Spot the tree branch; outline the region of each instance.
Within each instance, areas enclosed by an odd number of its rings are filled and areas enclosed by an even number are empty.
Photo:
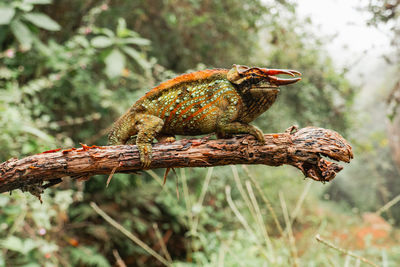
[[[351,147],[345,139],[337,133],[331,130],[321,128],[309,127],[298,130],[291,126],[285,133],[265,134],[266,144],[261,145],[251,136],[240,136],[230,139],[207,140],[207,138],[197,139],[186,139],[171,143],[161,143],[153,145],[153,158],[150,168],[208,167],[235,164],[263,164],[273,166],[279,166],[285,164],[291,165],[301,170],[305,176],[321,182],[331,181],[343,167],[321,157],[325,156],[338,161],[350,162],[353,156]],[[121,173],[127,173],[141,170],[138,151],[136,146],[125,145],[100,147],[83,145],[80,149],[53,150],[30,156],[19,160],[14,158],[0,164],[0,192],[4,192],[19,189],[30,192],[39,197],[43,189],[58,183],[64,178],[87,178],[97,174],[109,174],[113,171]]]

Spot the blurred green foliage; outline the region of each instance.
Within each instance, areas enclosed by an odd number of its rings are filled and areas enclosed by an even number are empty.
[[[394,55],[390,55],[384,58],[391,64],[397,65],[397,69],[399,68],[400,56],[400,1],[384,0],[379,1],[375,0],[369,0],[367,6],[363,10],[368,12],[369,16],[368,25],[379,28],[382,26],[389,28],[388,34],[391,39],[391,44],[394,49]]]
[[[302,82],[284,89],[277,104],[254,123],[267,131],[281,131],[294,124],[330,127],[345,134],[351,130],[351,107],[356,89],[335,69],[323,46],[323,41],[313,34],[311,21],[297,18],[295,3],[288,1],[238,1],[179,0],[131,1],[26,0],[12,1],[1,0],[0,6],[0,160],[28,155],[54,148],[76,146],[80,143],[105,145],[105,137],[112,122],[145,92],[160,82],[180,73],[192,70],[215,67],[229,68],[233,63],[239,64],[296,69],[304,73]],[[299,175],[288,168],[269,168],[258,166],[246,171],[229,167],[216,168],[210,177],[205,169],[189,169],[178,172],[181,198],[177,200],[172,173],[165,187],[160,187],[162,170],[145,172],[142,176],[115,174],[109,188],[105,189],[105,177],[98,176],[85,183],[66,183],[46,194],[42,206],[30,196],[15,192],[12,197],[0,195],[0,230],[0,266],[111,266],[115,261],[113,250],[117,250],[127,265],[158,266],[158,262],[99,217],[87,203],[92,201],[146,243],[160,251],[153,224],[158,225],[176,266],[216,266],[222,261],[228,266],[259,266],[265,262],[279,266],[287,266],[295,261],[287,236],[281,236],[259,193],[255,194],[261,208],[257,218],[243,190],[247,190],[244,180],[249,174],[255,177],[270,200],[281,224],[285,225],[278,191],[283,190],[289,211],[298,210],[293,222],[293,230],[305,231],[308,241],[313,238],[314,229],[319,228],[320,233],[329,235],[331,230],[345,227],[334,220],[338,213],[319,218],[314,214],[318,197],[323,191],[320,185],[313,185],[313,193],[304,203],[299,201],[299,193],[307,188]],[[306,242],[298,255],[301,261],[312,266],[343,265],[346,259],[310,242]],[[250,226],[253,235],[241,224],[229,205],[226,185],[232,185],[231,198]],[[372,248],[364,254],[379,260],[381,250]],[[271,244],[266,242],[264,224],[271,239]],[[392,261],[398,247],[388,252]],[[344,217],[348,219],[354,215],[348,210]],[[243,179],[242,186],[238,181],[239,176]]]
[[[345,169],[343,175],[334,181],[327,191],[333,200],[340,202],[350,207],[354,207],[361,212],[377,210],[390,201],[397,198],[400,192],[398,148],[398,135],[400,131],[400,126],[398,118],[399,108],[398,96],[400,88],[396,83],[400,82],[400,77],[396,75],[399,71],[400,64],[400,2],[387,0],[379,1],[369,0],[364,7],[360,2],[359,8],[368,19],[366,23],[371,27],[375,27],[386,33],[389,38],[392,49],[388,49],[382,56],[387,66],[381,68],[386,79],[375,88],[370,89],[366,85],[367,94],[372,95],[373,101],[359,101],[359,111],[353,115],[353,130],[350,136],[356,157],[349,168]],[[383,215],[387,220],[396,225],[400,223],[400,209],[393,208],[386,211]],[[365,83],[370,83],[368,78]]]
[[[138,32],[144,37],[152,41],[152,45],[148,55],[157,58],[158,63],[167,68],[179,72],[184,72],[188,69],[196,67],[198,63],[202,63],[209,67],[228,67],[234,64],[247,63],[251,57],[257,42],[257,32],[261,28],[260,19],[271,14],[270,10],[258,0],[242,1],[238,0],[224,1],[194,1],[182,0],[164,1],[160,0],[152,1],[138,0],[140,1],[110,1],[112,8],[105,12],[104,20],[99,23],[103,25],[115,22],[114,16],[127,17],[127,24]],[[133,11],[126,14],[126,10]]]

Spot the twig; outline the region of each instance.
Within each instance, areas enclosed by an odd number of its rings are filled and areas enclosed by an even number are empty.
[[[400,200],[400,195],[397,196],[388,202],[383,206],[375,212],[375,213],[379,215],[384,212],[388,210],[393,206],[399,202]]]
[[[125,235],[135,243],[166,266],[170,265],[168,261],[156,252],[137,237],[130,232],[125,228],[113,219],[97,206],[94,202],[90,202],[90,205],[95,211],[97,213],[110,224]]]
[[[296,206],[294,210],[291,214],[291,225],[295,221],[301,209],[303,203],[311,187],[311,183],[309,182],[308,182],[305,187],[297,202]]]
[[[211,179],[214,168],[212,167],[210,168],[209,168],[207,173],[206,176],[205,180],[202,187],[201,193],[198,200],[197,204],[200,205],[202,205],[203,202],[206,194],[209,183]]]
[[[258,238],[250,227],[246,220],[243,216],[239,211],[233,201],[231,195],[231,188],[230,186],[226,186],[225,189],[227,202],[233,212],[239,220],[248,233],[252,236],[258,241]]]
[[[232,171],[235,182],[240,194],[249,210],[254,220],[257,222],[257,216],[254,208],[250,201],[249,197],[247,195],[241,182],[240,179],[236,166],[231,166]]]
[[[158,226],[157,223],[153,223],[153,227],[157,238],[161,248],[165,256],[169,262],[170,263],[172,263],[172,259],[168,251],[165,243]]]
[[[146,174],[147,173],[154,179],[155,179],[158,184],[163,188],[166,188],[163,185],[163,183],[159,176],[152,170],[146,170]]]
[[[118,167],[119,166],[115,166],[112,170],[108,178],[106,184],[106,186],[107,188],[114,174]]]
[[[117,250],[115,248],[113,251],[113,254],[116,260],[116,265],[119,267],[127,267],[125,263],[120,256]]]
[[[224,244],[223,243],[220,247],[218,255],[218,262],[217,267],[224,267],[224,262],[226,254],[226,248]]]
[[[181,169],[181,175],[182,185],[185,203],[188,219],[188,224],[190,227],[191,229],[193,226],[193,221],[192,206],[188,187],[187,182],[185,171],[184,169]],[[178,189],[178,184],[176,185],[177,189],[177,192],[179,192]],[[179,200],[179,196],[178,194],[178,198]]]
[[[175,174],[175,178],[176,192],[177,199],[179,200],[180,196],[179,191],[179,179],[176,173]]]
[[[284,197],[282,191],[279,191],[279,196],[283,213],[284,219],[286,224],[286,228],[288,235],[289,243],[292,251],[293,261],[294,261],[293,264],[295,266],[300,266],[299,264],[299,260],[296,246],[291,223],[289,217],[288,211]]]
[[[209,168],[204,182],[202,188],[199,198],[196,204],[195,203],[196,207],[202,207],[205,196],[212,176],[213,170],[215,168],[211,167]],[[195,213],[194,220],[191,231],[194,234],[196,234],[199,221],[199,219],[200,213]]]
[[[250,172],[247,166],[243,165],[242,167],[245,171],[256,187],[256,188],[263,200],[271,214],[274,221],[282,237],[284,236],[284,234],[283,229],[273,208],[271,203],[267,197],[265,196],[263,191],[261,188],[261,187],[257,181]]]
[[[226,197],[228,204],[233,212],[250,236],[252,236],[256,243],[260,249],[266,256],[270,261],[268,254],[265,251],[264,253],[264,249],[258,238],[250,227],[248,223],[244,217],[237,208],[232,199],[231,194],[231,188],[228,184],[225,188]]]
[[[370,265],[375,267],[379,267],[380,266],[367,259],[352,252],[345,249],[339,247],[335,245],[330,242],[325,240],[318,234],[315,237],[317,241],[344,254],[350,256],[359,260]]]
[[[247,180],[245,183],[251,202],[255,210],[256,214],[257,215],[256,220],[258,223],[265,240],[265,242],[270,253],[270,255],[272,263],[276,262],[275,261],[275,258],[273,246],[264,223],[263,220],[260,209],[255,196],[253,190],[251,186],[250,181]]]

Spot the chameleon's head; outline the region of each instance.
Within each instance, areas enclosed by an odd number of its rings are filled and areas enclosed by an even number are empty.
[[[245,91],[249,90],[250,92],[255,91],[274,91],[279,92],[278,87],[281,85],[285,85],[294,83],[302,79],[295,76],[301,76],[300,72],[294,70],[272,69],[253,67],[251,68],[246,66],[240,65],[233,65],[232,70],[231,68],[227,74],[227,79],[232,83],[240,87]],[[296,78],[285,79],[279,78],[273,75],[278,75],[283,74],[289,75]]]

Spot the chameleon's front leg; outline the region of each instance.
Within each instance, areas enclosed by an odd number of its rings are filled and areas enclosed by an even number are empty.
[[[156,138],[159,144],[160,143],[172,143],[176,141],[175,136],[173,135],[163,134],[159,134]]]
[[[152,158],[152,142],[157,135],[161,130],[164,124],[163,120],[158,117],[152,115],[142,114],[138,114],[135,119],[136,119],[136,127],[138,131],[136,140],[136,144],[138,148],[140,156],[140,160],[143,168],[149,168]]]
[[[228,134],[250,134],[254,136],[260,143],[265,144],[265,139],[262,131],[258,128],[252,125],[239,122],[231,122],[233,123],[224,124],[219,126],[217,134],[218,137],[224,137]]]
[[[233,105],[229,105],[226,110],[222,112],[223,115],[219,119],[217,125],[217,134],[218,138],[224,138],[231,134],[250,134],[254,136],[257,140],[263,144],[265,143],[265,139],[262,131],[258,128],[252,125],[240,122],[232,122],[236,117],[238,107]]]

